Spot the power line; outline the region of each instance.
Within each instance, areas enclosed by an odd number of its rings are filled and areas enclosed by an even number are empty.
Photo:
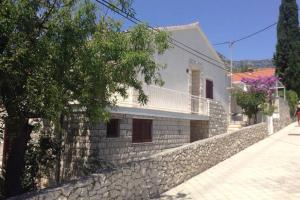
[[[274,26],[277,25],[277,22],[274,23],[266,27],[255,32],[248,35],[232,41],[233,42],[227,41],[223,42],[214,44],[216,46],[218,45],[231,44],[231,45],[241,41],[245,40],[254,36],[269,29]]]
[[[130,21],[136,24],[138,23],[145,23],[142,20],[138,19],[130,14],[125,12],[121,9],[116,6],[105,0],[101,0],[102,2],[102,3],[97,0],[95,0],[105,6],[107,6],[103,4],[103,2],[113,8],[116,9],[126,15],[127,16],[122,16],[130,20]],[[216,62],[220,64],[224,64],[224,63],[219,61],[204,54],[183,43],[171,37],[170,37],[172,41],[170,41],[170,43],[174,44],[171,42],[173,41],[179,44],[180,44],[185,47],[203,56]],[[154,31],[158,32],[159,30],[149,25],[147,25],[147,27]],[[133,22],[132,18],[133,19],[137,22],[135,22]],[[130,16],[131,19],[129,19]]]
[[[207,62],[222,69],[223,70],[228,71],[228,69],[226,69],[222,66],[220,66],[196,54],[199,54],[211,60],[220,64],[225,65],[225,63],[221,62],[202,53],[183,43],[171,37],[168,38],[171,38],[167,41],[171,44],[197,57],[198,58]],[[98,3],[104,6],[123,17],[135,24],[141,23],[145,23],[144,22],[140,20],[126,12],[116,6],[105,0],[96,0]],[[146,25],[148,28],[156,32],[158,32],[161,30],[156,29],[153,27],[149,25]]]
[[[260,30],[248,35],[237,40],[233,41],[233,43],[236,43],[249,38],[254,36],[260,33],[265,31],[266,30],[267,30],[272,27],[278,24],[276,23],[278,22],[274,23]]]
[[[195,54],[195,53],[200,54],[201,55],[207,58],[220,64],[225,65],[225,63],[221,62],[202,53],[177,40],[171,37],[168,37],[171,39],[167,41],[173,45],[205,61],[218,67],[226,71],[229,71],[223,68],[223,66],[216,65],[216,64],[211,62],[206,59],[202,58]],[[105,0],[95,0],[99,3],[110,9],[114,12],[118,14],[127,19],[135,24],[141,23],[145,23],[144,22],[131,15],[130,14],[125,12],[121,9],[116,6]],[[148,28],[156,32],[158,32],[161,30],[156,29],[153,27],[149,25],[146,25]],[[189,49],[188,50],[182,47],[174,43],[175,42],[176,42]],[[196,52],[194,53],[193,53],[189,51],[189,50],[193,51]],[[115,9],[112,9],[113,8]]]
[[[226,41],[226,42],[217,43],[213,44],[215,46],[227,44],[228,44],[232,43],[230,41]]]

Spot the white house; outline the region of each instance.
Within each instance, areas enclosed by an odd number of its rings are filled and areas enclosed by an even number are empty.
[[[226,132],[227,131],[229,91],[227,89],[229,85],[229,78],[225,66],[201,29],[198,22],[185,25],[165,27],[160,28],[169,32],[172,38],[182,43],[190,48],[188,52],[176,46],[171,47],[161,56],[155,56],[156,61],[161,64],[165,64],[167,68],[161,71],[162,78],[165,82],[164,86],[160,87],[151,85],[144,85],[144,90],[149,98],[148,104],[144,106],[139,105],[136,98],[137,96],[135,91],[129,89],[129,98],[119,100],[117,109],[111,110],[112,116],[111,120],[107,124],[99,123],[99,125],[90,129],[86,132],[82,130],[76,130],[76,123],[74,123],[66,138],[66,151],[64,155],[63,168],[71,170],[65,170],[64,177],[72,177],[79,172],[77,168],[90,157],[97,158],[117,164],[143,159],[162,150],[175,147]],[[206,56],[202,56],[195,52],[200,52]],[[89,141],[78,143],[78,140],[83,141]]]

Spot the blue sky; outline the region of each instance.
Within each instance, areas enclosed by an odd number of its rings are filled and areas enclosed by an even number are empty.
[[[236,39],[249,34],[267,26],[277,21],[279,12],[279,6],[282,0],[185,0],[135,0],[133,6],[136,12],[136,17],[148,23],[152,26],[161,26],[185,24],[197,21],[199,21],[201,26],[211,43],[216,43]],[[249,59],[259,59],[272,58],[275,50],[276,40],[276,25],[274,27],[247,40],[245,40],[237,44],[234,49],[234,60]],[[216,46],[215,48],[220,52],[229,58],[229,50],[227,46]]]

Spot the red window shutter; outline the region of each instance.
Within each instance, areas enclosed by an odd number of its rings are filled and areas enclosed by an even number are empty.
[[[206,81],[206,98],[214,99],[213,98],[213,81],[207,80]]]
[[[119,137],[120,128],[119,127],[119,119],[110,119],[110,120],[107,124],[107,136],[108,138],[115,137]]]
[[[133,143],[150,142],[152,141],[152,120],[146,119],[133,119],[132,137],[132,141]]]

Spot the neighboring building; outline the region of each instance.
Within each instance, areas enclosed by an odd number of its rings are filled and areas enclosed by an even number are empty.
[[[267,68],[263,68],[253,69],[246,72],[243,72],[233,73],[232,80],[233,84],[241,84],[241,80],[244,78],[251,78],[253,79],[261,77],[268,77],[275,76],[275,67],[265,67]]]
[[[233,73],[232,78],[233,88],[235,89],[239,89],[246,90],[246,85],[240,81],[244,78],[256,79],[262,77],[268,77],[275,76],[275,67],[265,67],[267,68],[263,68],[253,69],[246,72]],[[235,121],[247,121],[247,117],[244,115],[242,110],[237,104],[235,100],[235,98],[233,98],[231,102],[231,106],[232,120]],[[276,97],[275,104],[277,108],[273,116],[274,118],[278,118],[279,116],[279,103],[278,99],[279,95],[279,90],[283,90],[283,95],[285,100],[285,88],[282,83],[279,81],[277,82],[276,91]],[[262,114],[258,114],[258,121],[262,121],[264,120]]]

